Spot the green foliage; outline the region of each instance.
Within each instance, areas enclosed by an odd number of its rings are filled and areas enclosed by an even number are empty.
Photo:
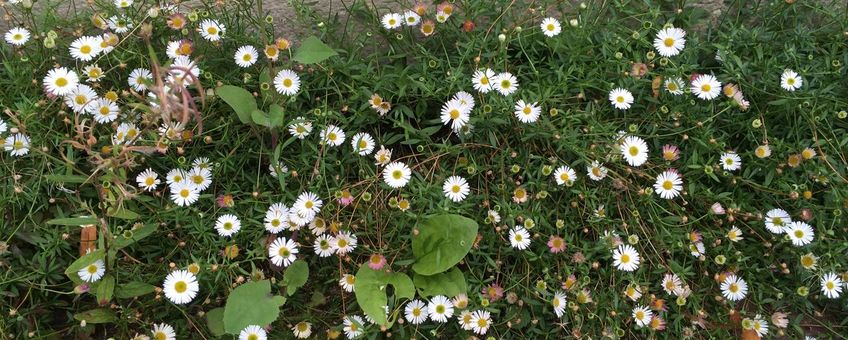
[[[250,124],[255,119],[252,119],[253,112],[257,110],[257,106],[256,101],[250,92],[240,87],[229,85],[224,85],[216,89],[216,94],[230,106],[235,112],[242,124]]]
[[[429,297],[438,295],[451,296],[456,296],[460,294],[464,294],[468,291],[466,281],[463,273],[459,268],[455,267],[448,271],[437,274],[427,276],[418,274],[413,274],[413,281],[418,294],[423,297]]]
[[[339,55],[338,53],[315,36],[310,36],[302,41],[300,46],[295,53],[293,58],[294,60],[303,64],[315,64],[326,60],[331,57]]]
[[[255,325],[264,326],[271,323],[278,318],[280,311],[280,307],[286,303],[286,298],[272,293],[270,281],[266,280],[244,283],[232,291],[227,298],[226,304],[223,316],[223,322],[225,331],[230,334],[238,334],[241,330],[250,325]]]
[[[309,274],[309,269],[308,265],[305,261],[299,260],[293,262],[286,270],[283,277],[283,282],[286,288],[286,292],[288,296],[294,295],[299,288],[306,284]]]
[[[418,233],[412,237],[412,251],[416,261],[411,268],[417,273],[423,275],[431,275],[441,273],[452,267],[462,260],[470,250],[476,237],[478,227],[475,221],[464,216],[448,214],[428,217],[417,229]]]
[[[390,327],[394,322],[394,317],[388,320],[388,287],[392,286],[394,292],[393,297],[393,301],[399,306],[401,299],[412,299],[415,294],[415,288],[412,281],[407,275],[402,273],[373,270],[366,265],[361,265],[356,275],[356,289],[355,291],[356,299],[362,311],[379,325],[383,325]]]

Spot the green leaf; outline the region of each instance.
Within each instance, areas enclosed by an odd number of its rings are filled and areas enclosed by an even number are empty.
[[[117,316],[115,315],[114,311],[108,308],[98,308],[74,314],[74,319],[81,321],[85,321],[90,324],[98,324],[109,323],[113,322],[117,320]]]
[[[59,218],[50,220],[45,223],[49,224],[58,225],[79,226],[99,223],[95,217],[72,217],[70,218]]]
[[[84,282],[79,278],[78,271],[87,266],[94,263],[98,260],[103,260],[105,257],[105,251],[101,249],[92,252],[81,257],[69,265],[65,271],[65,275],[69,277],[72,281],[78,284]]]
[[[420,296],[427,297],[438,295],[442,295],[452,297],[462,294],[467,293],[467,284],[463,273],[456,267],[447,272],[428,276],[416,274],[413,277],[414,284]]]
[[[81,183],[85,183],[88,178],[87,176],[75,175],[64,175],[50,174],[48,175],[44,175],[44,178],[51,182],[62,183],[73,183],[77,184]]]
[[[225,331],[230,334],[237,334],[246,327],[250,325],[258,325],[262,327],[271,323],[279,317],[280,307],[287,301],[284,297],[272,294],[270,281],[266,280],[260,280],[243,284],[231,292],[226,302],[223,320]]]
[[[241,122],[245,124],[250,124],[251,120],[251,113],[257,109],[257,104],[252,94],[248,91],[240,87],[229,85],[225,85],[218,88],[216,91],[219,97],[231,107],[232,107]]]
[[[416,261],[411,268],[420,275],[431,275],[443,272],[460,262],[470,250],[476,237],[478,226],[475,221],[459,215],[449,214],[430,216],[418,228],[418,235],[413,235],[412,244],[412,251]]]
[[[120,249],[128,246],[150,235],[158,228],[158,224],[154,223],[150,224],[147,224],[140,227],[120,234],[113,240],[112,247],[114,249]]]
[[[217,337],[221,337],[226,334],[223,321],[225,309],[224,307],[220,307],[211,310],[206,313],[207,325],[211,333]]]
[[[147,283],[136,281],[132,281],[121,285],[117,287],[115,294],[116,297],[122,299],[131,298],[148,294],[154,292],[155,286]]]
[[[134,220],[139,218],[140,216],[139,214],[127,209],[123,208],[118,208],[116,207],[107,211],[107,216],[128,220]]]
[[[253,110],[250,115],[252,120],[255,124],[271,128],[271,123],[269,118],[267,114],[260,110]]]
[[[388,285],[392,285],[394,289],[395,302],[402,298],[410,299],[414,298],[415,290],[412,280],[406,274],[394,272],[376,271],[363,264],[358,271],[356,275],[356,287],[355,294],[357,301],[364,313],[374,320],[377,324],[382,325],[387,327],[391,327],[386,315],[387,297],[387,293],[386,289]]]
[[[268,113],[269,119],[270,127],[279,127],[284,125],[285,121],[284,122],[285,114],[284,109],[280,106],[276,104],[272,104],[269,108],[269,115]]]
[[[309,268],[307,263],[302,260],[297,260],[290,265],[286,270],[284,274],[283,281],[286,287],[286,291],[288,296],[294,295],[298,288],[302,287],[307,281],[309,273]]]
[[[99,282],[95,290],[95,296],[98,304],[102,306],[108,304],[111,300],[113,296],[115,288],[115,278],[110,274],[105,274]]]
[[[318,38],[314,36],[310,36],[303,41],[295,53],[293,58],[294,60],[303,64],[312,64],[320,62],[337,55],[337,52],[323,42]]]

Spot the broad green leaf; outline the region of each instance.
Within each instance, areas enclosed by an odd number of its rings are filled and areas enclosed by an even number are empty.
[[[475,221],[459,215],[449,214],[430,216],[417,227],[419,234],[413,235],[412,244],[412,251],[416,261],[411,268],[420,275],[431,275],[443,272],[457,264],[469,252],[476,237],[478,227]]]
[[[414,298],[415,290],[412,280],[406,274],[394,272],[376,271],[363,264],[358,271],[356,275],[356,287],[355,294],[357,301],[364,313],[374,320],[377,324],[382,325],[387,327],[391,327],[387,315],[386,309],[388,299],[386,290],[388,285],[392,285],[394,289],[395,302],[403,298],[408,299]]]
[[[287,301],[284,297],[272,294],[270,281],[266,280],[244,283],[230,293],[225,306],[224,316],[223,318],[225,331],[230,334],[237,334],[246,327],[250,325],[258,325],[262,327],[271,323],[279,317],[280,307]]]
[[[63,218],[53,219],[46,222],[48,224],[58,225],[79,226],[99,223],[95,217],[72,217],[70,218]]]
[[[295,53],[293,58],[294,60],[303,64],[312,64],[320,62],[337,55],[337,52],[323,42],[318,38],[314,36],[310,36],[303,41]]]
[[[127,283],[120,285],[116,288],[115,297],[123,299],[130,298],[145,295],[154,292],[155,286],[147,283],[136,281],[132,281]]]
[[[78,321],[85,321],[90,324],[98,324],[109,323],[113,322],[117,320],[117,316],[115,315],[114,311],[108,308],[98,308],[74,314],[74,318]]]
[[[158,224],[154,223],[151,223],[132,230],[126,231],[120,234],[113,240],[112,247],[114,249],[120,249],[130,245],[150,235],[158,228]]]
[[[215,308],[206,313],[207,325],[211,333],[217,337],[221,337],[226,334],[223,321],[225,308],[220,306],[219,308]]]
[[[284,117],[285,119],[285,114],[284,109],[280,106],[276,104],[270,105],[268,115],[269,119],[270,127],[279,127],[285,124]]]
[[[218,88],[216,92],[221,99],[233,108],[239,119],[243,124],[251,124],[251,113],[257,109],[257,104],[252,94],[248,91],[240,87],[229,85],[225,85]]]
[[[298,288],[302,287],[307,281],[309,273],[309,268],[307,263],[302,260],[297,260],[288,267],[284,273],[283,282],[286,286],[286,291],[288,296],[294,295]]]
[[[84,282],[79,278],[78,271],[83,268],[99,260],[103,260],[105,257],[105,251],[101,249],[92,252],[83,256],[71,263],[65,271],[65,275],[69,277],[72,281],[78,284]]]
[[[269,118],[267,114],[260,110],[253,110],[250,115],[252,120],[255,124],[271,128],[271,123]]]
[[[461,294],[467,293],[467,284],[463,273],[456,266],[449,271],[429,276],[414,274],[413,277],[414,284],[420,296],[425,297],[440,295],[451,297]]]
[[[108,304],[111,300],[113,296],[115,288],[115,278],[110,274],[105,274],[99,282],[95,290],[95,296],[97,300],[98,304],[102,306]]]

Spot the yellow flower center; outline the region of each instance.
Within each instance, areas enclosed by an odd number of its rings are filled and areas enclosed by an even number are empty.
[[[180,196],[184,198],[188,198],[190,193],[191,192],[187,189],[182,189],[180,192]]]
[[[287,257],[290,256],[291,253],[289,249],[285,247],[281,247],[278,251],[278,255],[283,257]]]
[[[480,83],[484,85],[488,85],[489,84],[489,80],[488,77],[485,76],[480,79]]]
[[[396,170],[392,172],[392,177],[397,180],[401,179],[403,175],[401,170]]]
[[[223,229],[227,230],[231,230],[233,226],[234,225],[230,222],[227,222],[223,224]]]
[[[154,339],[157,340],[165,340],[167,339],[167,335],[163,332],[161,331],[159,331],[154,334]]]
[[[81,105],[85,104],[88,100],[86,96],[82,95],[77,95],[76,97],[75,95],[75,100],[76,104]]]
[[[667,88],[668,90],[673,92],[678,90],[678,87],[676,83],[674,82],[669,82],[667,86]]]
[[[18,34],[20,33],[13,35],[13,40],[22,40],[23,38],[22,34]]]
[[[624,98],[623,96],[619,96],[616,98],[616,102],[621,103],[623,103],[625,99]]]
[[[337,244],[339,248],[343,248],[347,246],[348,244],[348,242],[344,239],[339,239],[337,242]],[[350,281],[350,277],[348,277],[348,281]]]
[[[794,232],[794,236],[799,239],[804,237],[804,232],[801,230],[797,230],[795,231]]]
[[[623,263],[629,263],[630,261],[630,256],[627,254],[622,254],[620,258],[620,262]]]
[[[793,78],[788,78],[787,80],[787,84],[792,85],[794,85],[795,81],[795,79]]]
[[[502,80],[501,83],[501,87],[505,89],[509,89],[511,86],[511,82],[508,80]]]
[[[293,85],[293,81],[291,79],[287,78],[282,81],[284,82],[282,82],[285,87],[291,87]]]
[[[390,26],[394,26],[396,24],[396,20],[392,18],[392,19],[389,20],[388,23]]]
[[[461,191],[461,187],[458,185],[453,185],[451,189],[452,192],[455,193],[459,193]]]
[[[208,27],[207,29],[207,33],[210,35],[217,35],[218,31],[218,29],[214,27]]]
[[[99,110],[100,114],[105,116],[110,114],[110,110],[108,106],[102,106]]]
[[[56,78],[55,85],[56,85],[60,87],[68,86],[69,82],[66,78],[62,77],[61,77],[57,79]]]
[[[95,274],[97,272],[98,268],[96,265],[92,264],[87,267],[87,272],[90,274]]]
[[[254,334],[250,334],[247,338],[249,340],[257,340],[259,339],[258,335]]]
[[[670,190],[673,188],[673,184],[671,181],[667,180],[662,183],[662,188],[666,190]]]
[[[313,205],[314,207],[314,202],[310,200],[311,201],[307,201],[304,205],[307,209],[312,209]]]
[[[635,314],[636,319],[641,320],[645,317],[645,313],[642,311],[637,311]]]
[[[631,156],[635,156],[638,155],[639,151],[639,148],[635,146],[631,146],[628,150],[628,151]]]
[[[435,309],[436,313],[441,314],[445,313],[445,306],[443,305],[437,305]]]
[[[703,92],[707,92],[711,91],[711,85],[707,84],[703,84],[701,87],[701,91]]]
[[[459,110],[455,109],[452,109],[449,114],[452,120],[453,118],[454,120],[459,118],[460,114]]]
[[[738,284],[735,283],[731,283],[728,288],[729,291],[733,293],[735,293],[739,291],[739,287]]]
[[[146,186],[152,186],[155,182],[154,178],[150,177],[149,177],[145,179],[145,182]]]
[[[347,284],[351,285],[355,284],[355,276],[351,275],[346,276],[346,280],[345,278]]]
[[[563,181],[568,181],[570,178],[569,174],[564,172],[560,175],[560,179]]]
[[[532,110],[529,106],[525,106],[523,109],[523,113],[526,115],[527,115],[531,114]]]
[[[91,53],[92,49],[92,47],[88,45],[84,45],[80,47],[79,51],[84,54],[88,54]]]
[[[336,133],[334,133],[332,132],[328,134],[328,140],[333,141],[334,141],[338,138],[337,137]]]
[[[666,38],[663,42],[666,47],[671,47],[673,46],[675,41],[674,40],[673,38]]]
[[[550,31],[554,31],[555,29],[555,25],[553,24],[548,24],[547,26],[547,30]]]
[[[358,144],[358,148],[361,149],[365,149],[367,146],[368,145],[366,140],[362,139],[361,139]]]
[[[174,286],[174,290],[178,293],[183,293],[187,291],[188,287],[186,282],[184,281],[177,281]]]

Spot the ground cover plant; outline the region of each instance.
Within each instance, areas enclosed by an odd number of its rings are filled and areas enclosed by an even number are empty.
[[[6,25],[2,50],[0,228],[0,332],[3,338],[161,339],[426,338],[841,338],[848,334],[848,224],[848,135],[848,10],[842,1],[742,1],[726,3],[718,17],[685,1],[472,1],[375,3],[343,0],[338,15],[309,2],[292,1],[295,17],[275,18],[262,0],[169,3],[137,0],[94,1],[69,7],[59,1],[9,0],[2,4]],[[303,31],[283,32],[281,21],[297,21]]]

